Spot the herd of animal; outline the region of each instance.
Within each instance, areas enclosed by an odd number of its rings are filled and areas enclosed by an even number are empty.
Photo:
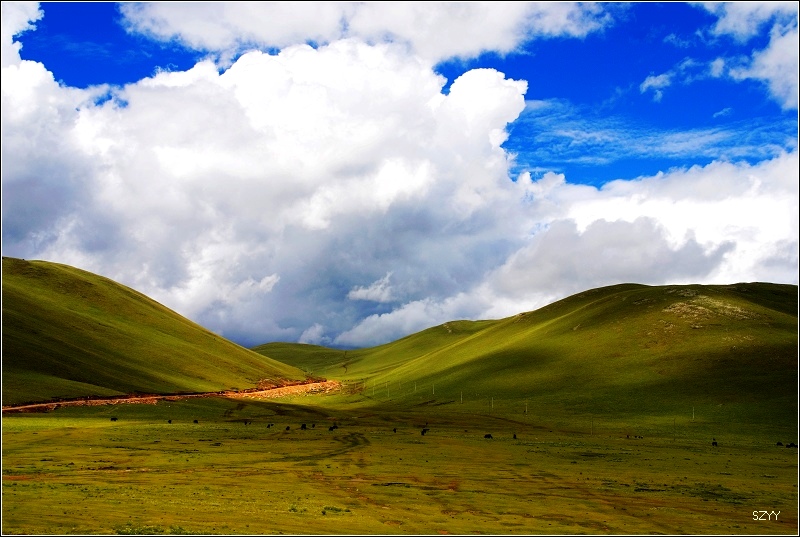
[[[426,435],[430,430],[427,422],[421,430],[421,435]],[[790,442],[785,445],[786,448],[798,448],[798,443]],[[335,423],[327,429],[332,432],[340,427]],[[495,439],[491,433],[484,434],[484,439]],[[718,447],[718,441],[713,437],[711,443],[713,447]],[[308,427],[306,423],[302,423],[299,428],[302,430],[308,430]],[[245,425],[251,424],[253,420],[246,419],[242,420]],[[642,439],[645,437],[638,435],[634,435],[634,439]],[[110,417],[111,421],[118,422],[118,417]],[[266,428],[272,428],[275,424],[273,423],[268,423]],[[782,442],[778,441],[775,446],[785,446]],[[290,431],[292,427],[287,425],[284,431]],[[513,433],[513,439],[517,440],[517,434]],[[312,422],[311,429],[315,428],[316,424]],[[398,433],[396,427],[392,429],[394,433]],[[199,424],[199,420],[193,420],[193,423]],[[167,423],[172,424],[173,420],[169,419]],[[626,435],[626,438],[631,438],[631,435]]]

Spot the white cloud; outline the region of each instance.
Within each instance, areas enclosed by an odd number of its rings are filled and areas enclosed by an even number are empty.
[[[318,323],[316,323],[305,330],[298,339],[298,343],[323,345],[330,342],[330,339],[325,336],[325,330],[323,326]]]
[[[529,236],[517,243],[518,248],[472,287],[441,299],[423,299],[404,303],[390,312],[372,315],[338,337],[337,343],[352,345],[371,345],[450,320],[498,318],[541,307],[553,301],[587,289],[626,282],[656,285],[683,283],[727,284],[745,281],[797,282],[798,253],[798,156],[796,151],[755,166],[718,162],[631,181],[615,181],[600,189],[567,183],[562,176],[548,174],[540,180],[521,186],[527,189]]]
[[[640,93],[644,93],[649,90],[652,89],[654,93],[653,100],[657,102],[661,101],[663,94],[663,89],[670,86],[672,82],[670,74],[665,73],[660,75],[651,75],[646,78],[644,82],[641,83],[640,88]]]
[[[484,304],[473,302],[473,297],[462,294],[440,300],[426,298],[409,302],[388,313],[371,315],[365,318],[352,328],[340,334],[333,342],[338,345],[349,346],[358,346],[371,345],[394,340],[407,335],[441,323],[463,318],[466,311],[471,313],[466,317],[472,317],[480,311],[477,307]]]
[[[513,255],[500,271],[504,282],[519,281],[513,275],[526,273],[532,285],[511,287],[516,291],[546,288],[564,288],[571,279],[580,280],[579,287],[591,287],[629,279],[644,283],[661,283],[678,280],[732,283],[766,272],[775,277],[769,261],[785,252],[786,243],[797,243],[797,206],[798,157],[796,151],[755,166],[719,162],[632,181],[614,181],[597,190],[561,183],[551,187],[545,195],[534,196],[533,208],[545,203],[552,218],[538,223],[547,231],[536,234],[530,243]],[[796,280],[796,247],[794,259],[783,265],[781,280]],[[556,214],[554,207],[563,210]]]
[[[709,2],[700,4],[707,10],[719,17],[711,32],[717,35],[730,35],[741,41],[746,41],[755,36],[763,25],[776,20],[783,22],[794,19],[796,24],[798,9],[797,1],[771,1],[769,2]]]
[[[731,115],[733,112],[732,108],[728,107],[725,108],[716,112],[711,116],[715,118],[721,117],[725,117]]]
[[[797,283],[798,151],[763,124],[682,132],[654,132],[609,120],[592,122],[553,102],[524,103],[528,85],[487,68],[463,73],[444,94],[445,80],[432,70],[430,61],[408,53],[408,43],[432,56],[519,45],[520,36],[502,42],[503,17],[521,9],[533,35],[584,35],[608,22],[599,4],[503,4],[488,16],[484,5],[444,3],[430,9],[433,22],[447,10],[461,9],[466,28],[484,16],[489,36],[482,41],[439,44],[426,40],[401,16],[387,32],[409,42],[369,43],[358,37],[341,38],[341,12],[352,27],[360,9],[397,9],[393,4],[319,4],[319,18],[302,37],[331,41],[321,46],[287,45],[278,53],[248,52],[222,71],[210,60],[184,72],[165,72],[115,90],[111,100],[94,104],[99,91],[61,87],[42,64],[20,60],[17,48],[4,32],[2,86],[3,255],[54,260],[96,272],[138,289],[201,324],[246,345],[278,340],[359,345],[380,343],[451,319],[508,316],[590,287],[630,280],[642,283],[730,283],[746,279]],[[564,175],[547,172],[534,182],[527,173],[511,182],[512,157],[502,148],[511,121],[535,126],[530,143],[575,158],[617,159],[621,155],[706,155],[713,163],[605,185],[602,189],[569,183]],[[184,4],[125,5],[150,32],[192,40],[195,46],[223,49],[244,40],[299,39],[292,32],[308,23],[263,24],[263,9],[286,9],[283,4],[192,5],[192,14],[216,9],[210,22],[182,16]],[[9,33],[22,31],[39,13],[27,6],[23,17],[8,20]],[[738,161],[739,153],[762,162],[751,166]],[[667,87],[655,77],[643,91]]]
[[[785,109],[798,109],[798,50],[800,46],[798,39],[798,2],[726,2],[701,4],[705,9],[719,17],[711,33],[718,35],[729,35],[741,42],[747,42],[757,35],[762,26],[771,24],[770,41],[766,49],[754,50],[750,58],[741,65],[737,66],[740,60],[733,61],[728,73],[734,80],[754,79],[762,81],[767,87],[772,97]],[[712,74],[718,77],[722,70],[722,59],[718,59],[712,66]]]
[[[725,62],[724,58],[718,58],[714,60],[710,63],[709,73],[712,77],[717,78],[724,74]]]
[[[291,46],[274,55],[250,51],[222,73],[210,62],[202,62],[186,72],[164,72],[114,91],[113,99],[95,106],[92,92],[58,86],[40,63],[22,61],[3,70],[3,153],[3,186],[4,250],[11,255],[54,259],[111,277],[145,293],[228,337],[249,330],[248,338],[302,335],[297,326],[319,323],[332,333],[340,332],[370,304],[394,295],[394,288],[354,291],[357,307],[341,312],[329,307],[345,300],[349,292],[382,274],[402,275],[403,294],[442,294],[477,277],[498,258],[500,251],[468,266],[464,260],[478,253],[508,226],[492,215],[514,197],[504,150],[505,128],[523,110],[526,85],[487,68],[464,73],[443,95],[444,79],[396,44],[369,45],[350,38],[315,49],[305,45]],[[389,236],[391,249],[379,246]]]
[[[347,298],[351,300],[365,300],[379,302],[389,302],[393,300],[392,289],[389,280],[392,273],[388,272],[383,278],[377,280],[367,287],[361,286],[355,287],[348,293]]]
[[[24,32],[35,28],[34,22],[40,19],[43,15],[38,2],[1,2],[0,7],[1,11],[0,24],[0,41],[2,45],[2,51],[1,64],[3,68],[19,62],[19,52],[22,46],[18,41],[14,41],[14,37]]]
[[[678,48],[686,49],[692,47],[693,43],[691,39],[682,38],[674,33],[671,33],[665,37],[663,41],[671,44]]]
[[[765,83],[771,97],[785,109],[797,109],[798,103],[798,27],[796,2],[723,2],[697,4],[719,18],[710,33],[717,36],[731,36],[743,45],[756,36],[762,27],[771,24],[770,41],[765,49],[754,49],[749,57],[721,57],[708,62],[685,58],[672,69],[662,74],[649,76],[640,85],[640,94],[652,90],[654,102],[660,102],[664,95],[664,90],[675,82],[687,84],[710,77],[717,78],[724,76],[737,81],[752,79]],[[675,37],[672,33],[665,41],[675,42]]]
[[[798,109],[798,56],[800,48],[800,41],[798,37],[798,28],[795,23],[794,27],[788,28],[776,25],[771,32],[770,42],[767,48],[753,53],[752,60],[747,67],[731,70],[731,76],[738,80],[750,78],[762,81],[766,84],[773,98],[785,109]]]
[[[603,5],[590,3],[502,2],[239,2],[175,3],[168,2],[122,3],[121,8],[130,31],[142,33],[161,40],[176,39],[195,49],[221,53],[226,59],[249,47],[282,48],[307,41],[323,45],[345,38],[355,38],[373,43],[390,41],[407,46],[412,52],[434,63],[452,57],[474,57],[485,51],[513,52],[526,40],[538,37],[581,37],[612,24],[612,17]]]
[[[716,78],[721,76],[725,64],[723,59],[716,59],[709,63],[697,61],[691,58],[685,58],[672,69],[659,75],[650,75],[640,84],[639,89],[642,94],[649,90],[653,90],[653,101],[660,102],[663,97],[665,89],[676,83],[683,85],[688,85],[696,81],[706,79],[710,76]]]

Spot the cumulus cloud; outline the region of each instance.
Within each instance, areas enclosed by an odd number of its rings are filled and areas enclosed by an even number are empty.
[[[477,314],[482,313],[481,307],[486,305],[480,301],[476,302],[476,297],[466,293],[459,293],[453,296],[440,299],[424,298],[408,302],[387,313],[371,315],[362,320],[354,327],[340,334],[334,341],[337,345],[354,346],[372,345],[377,343],[395,340],[405,335],[419,331],[434,325],[461,318],[473,318]]]
[[[798,158],[796,149],[758,132],[768,128],[652,133],[578,121],[552,102],[525,105],[528,84],[492,69],[469,70],[450,85],[430,67],[436,55],[472,54],[480,47],[516,47],[522,37],[500,41],[510,12],[531,35],[584,35],[607,24],[602,4],[503,4],[491,15],[481,3],[441,3],[426,11],[433,18],[458,8],[466,28],[484,16],[489,35],[481,40],[440,45],[416,35],[412,23],[400,17],[385,31],[403,39],[377,43],[378,28],[359,20],[360,10],[396,10],[394,3],[319,4],[316,22],[306,22],[305,3],[292,4],[291,12],[303,21],[261,24],[287,6],[277,3],[191,5],[166,3],[124,4],[137,29],[217,51],[251,41],[281,47],[280,52],[247,51],[224,68],[208,59],[183,72],[163,72],[120,88],[75,89],[58,85],[43,64],[21,60],[10,35],[26,30],[39,14],[27,4],[15,20],[4,3],[2,94],[3,255],[54,260],[105,275],[141,291],[199,323],[247,346],[276,340],[357,346],[382,343],[441,322],[461,318],[491,318],[526,311],[585,288],[629,280],[641,283],[728,283],[753,278],[796,283]],[[633,154],[710,154],[713,163],[595,187],[571,184],[559,173],[510,177],[514,158],[504,147],[510,122],[535,123],[542,138],[532,138],[539,147],[561,139],[567,157],[590,154],[613,160],[623,146]],[[752,146],[735,146],[764,160],[756,165],[740,162],[731,142],[746,130]],[[201,12],[216,10],[203,31]],[[288,43],[298,39],[320,41],[314,46]]]
[[[145,293],[227,336],[241,336],[243,325],[265,340],[279,335],[296,341],[304,318],[336,334],[364,312],[356,304],[382,304],[396,288],[357,288],[391,274],[398,279],[397,296],[443,295],[478,277],[502,255],[502,248],[478,261],[470,261],[509,226],[493,214],[514,197],[503,144],[506,126],[522,111],[527,84],[490,69],[472,70],[455,80],[446,96],[442,91],[445,80],[401,46],[345,39],[315,49],[307,45],[290,46],[273,55],[251,50],[222,72],[211,62],[201,62],[186,72],[163,72],[111,92],[113,98],[96,105],[91,91],[59,87],[40,63],[19,61],[3,70],[3,153],[3,188],[4,250],[11,255],[55,259],[112,277]],[[329,309],[351,293],[352,309]]]
[[[329,338],[325,337],[324,333],[325,331],[323,326],[318,323],[316,323],[303,332],[298,339],[298,343],[311,344],[315,344],[319,345],[329,343]]]
[[[365,300],[379,302],[389,302],[393,300],[391,287],[389,280],[392,273],[388,272],[383,278],[374,282],[370,285],[366,287],[362,286],[355,287],[348,293],[347,298],[353,300]]]
[[[42,18],[43,13],[39,8],[38,2],[3,2],[1,6],[0,39],[2,43],[2,54],[1,61],[3,69],[9,65],[18,63],[21,44],[13,37],[35,28],[35,22]]]
[[[33,28],[32,23],[43,16],[36,3],[3,2],[2,7],[2,103],[3,235],[4,247],[8,246],[23,256],[29,256],[57,240],[61,229],[69,227],[87,232],[81,238],[82,247],[90,250],[101,245],[114,231],[114,225],[106,221],[102,212],[95,213],[84,225],[76,223],[72,215],[87,203],[90,197],[90,179],[98,167],[91,157],[81,151],[79,141],[71,130],[79,117],[77,109],[96,98],[101,89],[83,91],[61,87],[41,63],[20,60],[18,43],[12,41],[13,36]],[[96,225],[105,226],[102,238]],[[48,156],[42,158],[44,150]]]
[[[755,165],[718,162],[629,181],[613,181],[600,189],[568,183],[562,175],[548,174],[536,181],[518,181],[527,194],[525,223],[529,233],[501,263],[469,288],[441,299],[426,298],[402,304],[391,311],[370,316],[338,337],[337,343],[354,345],[375,344],[436,324],[459,318],[499,318],[534,309],[582,290],[624,282],[656,285],[699,282],[722,284],[752,280],[755,273],[760,281],[796,281],[798,242],[797,208],[798,156],[795,151]]]
[[[599,4],[560,2],[500,2],[257,2],[173,3],[168,2],[124,3],[120,6],[129,30],[163,40],[177,40],[194,49],[220,53],[225,59],[251,47],[281,48],[304,42],[325,45],[344,38],[355,38],[371,43],[390,41],[406,46],[412,52],[434,63],[452,57],[475,57],[485,51],[512,52],[525,41],[538,37],[581,37],[613,24],[613,18],[606,7]]]

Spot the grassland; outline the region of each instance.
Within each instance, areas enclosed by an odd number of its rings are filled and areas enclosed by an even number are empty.
[[[267,400],[219,397],[143,404],[60,408],[52,412],[3,414],[3,482],[2,529],[4,534],[709,534],[798,534],[798,451],[784,445],[798,442],[797,287],[757,283],[722,286],[648,286],[629,284],[589,290],[535,311],[500,320],[449,322],[379,347],[346,351],[310,345],[271,343],[247,351],[201,328],[135,292],[99,277],[59,265],[3,259],[3,402],[48,400],[59,394],[199,391],[251,387],[261,379],[326,378],[343,381],[345,389],[336,394]]]
[[[2,399],[4,405],[78,397],[120,395],[130,393],[161,393],[213,391],[250,388],[257,385],[304,379],[303,373],[297,369],[237,345],[188,320],[142,294],[106,278],[61,264],[4,257],[2,261]]]
[[[534,311],[495,321],[452,321],[379,347],[347,351],[298,344],[270,343],[253,349],[312,374],[346,381],[367,396],[360,404],[370,407],[387,401],[396,408],[469,403],[477,408],[531,406],[542,413],[611,416],[633,420],[638,416],[689,417],[693,409],[733,423],[786,425],[797,423],[798,363],[797,330],[797,287],[755,283],[726,286],[649,286],[626,284],[587,291]]]
[[[112,407],[76,407],[45,414],[3,417],[3,534],[56,534],[163,533],[242,534],[651,534],[797,534],[797,450],[774,445],[790,441],[794,427],[737,429],[702,418],[678,421],[677,427],[655,419],[633,423],[596,421],[593,428],[577,417],[433,408],[410,412],[386,407],[374,412],[349,411],[322,398],[269,402],[217,399]],[[781,512],[770,520],[754,520],[753,511]],[[713,434],[720,445],[710,446]]]

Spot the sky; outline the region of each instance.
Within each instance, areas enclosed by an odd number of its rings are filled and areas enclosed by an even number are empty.
[[[378,345],[451,320],[502,318],[538,308],[584,290],[621,283],[670,284],[798,283],[798,4],[794,2],[675,3],[435,2],[246,2],[44,3],[3,1],[2,14],[2,255],[67,264],[105,276],[139,291],[245,348],[277,340],[349,348]]]

